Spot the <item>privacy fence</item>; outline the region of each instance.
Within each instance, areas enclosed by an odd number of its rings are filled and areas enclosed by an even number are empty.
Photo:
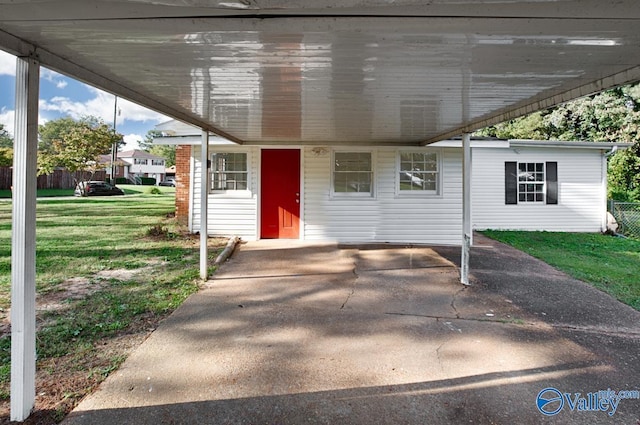
[[[56,170],[52,173],[47,175],[38,176],[37,181],[37,189],[71,189],[75,187],[75,181],[87,178],[87,175],[83,176],[81,172],[70,173],[68,170]],[[12,179],[13,171],[11,167],[0,167],[0,189],[10,189],[12,185]],[[106,176],[106,172],[103,170],[96,172],[92,178],[94,180],[105,180]]]
[[[640,203],[635,203],[610,201],[609,209],[619,225],[618,232],[626,236],[637,238],[640,238]]]

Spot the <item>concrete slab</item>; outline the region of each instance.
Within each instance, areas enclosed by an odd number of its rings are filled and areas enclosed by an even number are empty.
[[[188,299],[132,356],[66,419],[65,424],[135,423],[140,424],[261,424],[484,423],[499,424],[551,422],[576,424],[617,423],[636,424],[639,419],[640,400],[621,400],[613,417],[604,412],[576,412],[565,406],[559,414],[547,419],[536,407],[536,397],[543,388],[552,387],[574,394],[607,390],[639,390],[640,313],[619,304],[602,293],[584,290],[582,284],[546,267],[530,257],[525,258],[497,244],[474,249],[472,259],[482,268],[472,269],[475,286],[466,289],[459,285],[454,250],[446,248],[412,247],[343,247],[274,241],[243,244],[203,290]],[[580,319],[571,327],[571,313],[540,315],[540,308],[553,313],[557,299],[541,296],[530,307],[530,291],[512,289],[523,281],[538,288],[563,286],[562,296],[574,299],[587,294],[576,306],[598,301],[590,307],[610,313],[608,305],[617,305],[616,317],[603,315],[597,325]]]

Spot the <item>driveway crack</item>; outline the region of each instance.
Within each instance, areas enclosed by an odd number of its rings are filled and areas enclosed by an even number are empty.
[[[357,272],[357,265],[355,261],[353,263],[352,273],[354,274],[353,283],[351,289],[351,290],[347,296],[347,297],[342,305],[341,304],[340,310],[344,309],[344,308],[354,294],[355,292],[355,287],[357,283],[359,276]]]
[[[461,292],[465,290],[465,288],[463,287],[461,288],[453,294],[450,305],[455,314],[456,318],[460,318],[460,314],[457,309],[456,305],[455,305],[457,297]]]

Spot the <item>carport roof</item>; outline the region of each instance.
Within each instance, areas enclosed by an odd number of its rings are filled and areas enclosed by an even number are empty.
[[[640,79],[640,7],[636,0],[397,0],[316,0],[312,2],[277,0],[38,0],[0,0],[0,47],[18,55],[35,57],[45,65],[242,144],[428,144],[613,86]]]

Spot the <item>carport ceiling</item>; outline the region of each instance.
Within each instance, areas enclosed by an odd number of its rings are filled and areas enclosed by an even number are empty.
[[[18,55],[35,55],[44,65],[83,80],[177,118],[243,143],[312,144],[425,144],[619,84],[640,80],[640,6],[636,0],[345,0],[131,0],[38,0],[0,0],[0,47]]]

